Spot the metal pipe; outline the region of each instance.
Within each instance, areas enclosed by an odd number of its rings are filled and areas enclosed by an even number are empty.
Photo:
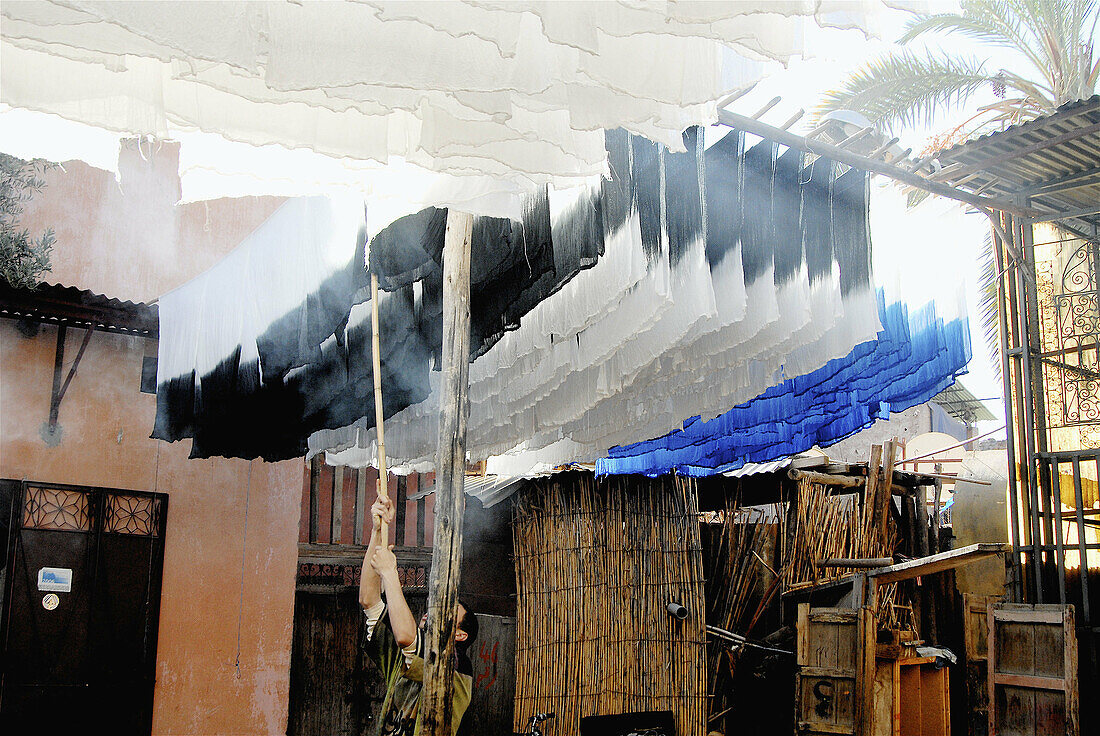
[[[1023,598],[1019,545],[1020,525],[1018,488],[1016,483],[1015,440],[1012,422],[1012,395],[1010,358],[1008,354],[1009,338],[1006,312],[1005,265],[1005,256],[1000,234],[995,230],[992,236],[995,253],[995,261],[1001,273],[997,278],[998,327],[1002,346],[1002,377],[1006,418],[1005,428],[1008,463],[1008,489],[1012,527],[1010,540],[1013,544],[1013,552],[1011,562],[1013,571],[1012,590],[1012,601],[1021,602]]]
[[[1080,557],[1079,573],[1082,597],[1081,607],[1082,623],[1086,629],[1091,628],[1090,613],[1088,552],[1087,545],[1083,506],[1083,496],[1081,480],[1080,459],[1075,457],[1072,461],[1074,484],[1075,507],[1078,530],[1078,549]],[[1097,459],[1097,466],[1100,471],[1100,459]]]
[[[1049,501],[1051,514],[1048,520],[1048,528],[1053,525],[1056,550],[1056,556],[1057,574],[1059,586],[1059,603],[1063,605],[1066,603],[1065,566],[1065,551],[1063,540],[1061,513],[1061,483],[1057,460],[1049,457],[1043,465],[1049,464],[1051,481],[1049,487],[1051,493],[1043,495],[1049,496]]]
[[[936,455],[940,453],[972,443],[1006,428],[1005,425],[997,428],[934,451],[910,458],[904,458],[894,462],[894,466],[913,462]]]
[[[1024,353],[1020,356],[1022,379],[1019,384],[1024,393],[1023,408],[1023,463],[1021,463],[1028,493],[1032,532],[1032,558],[1036,603],[1044,603],[1042,573],[1045,564],[1040,546],[1043,540],[1038,512],[1040,508],[1034,461],[1034,418],[1032,396],[1030,331],[1028,327],[1026,286],[1022,277],[1022,268],[1016,268],[1017,290],[1017,307],[1019,330],[1017,335]],[[1013,237],[1022,236],[1022,230],[1016,217],[1011,219]]]

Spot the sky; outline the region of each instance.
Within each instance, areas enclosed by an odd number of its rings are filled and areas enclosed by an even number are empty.
[[[899,226],[875,229],[874,264],[877,280],[903,292],[914,307],[932,296],[948,310],[961,298],[970,317],[975,355],[963,384],[988,407],[1000,419],[980,427],[983,432],[1003,424],[1001,385],[980,330],[977,306],[979,255],[989,225],[984,217],[959,204],[933,197],[912,211],[898,205],[901,190],[877,176],[874,205],[893,212]],[[214,136],[195,133],[181,135],[181,171],[185,179],[185,199],[205,199],[204,187],[221,194],[233,192],[234,183],[211,176],[205,162],[218,161],[221,169],[234,168],[247,173],[240,178],[241,195],[254,175],[271,180],[267,193],[302,194],[302,182],[315,181],[319,194],[327,182],[362,180],[363,168],[300,150],[290,151],[273,146],[257,148],[223,142]],[[776,95],[784,99],[760,119],[779,126],[801,107],[810,112],[821,95],[870,58],[897,48],[887,41],[867,38],[861,31],[808,28],[804,41],[811,57],[792,61],[786,69],[778,69],[730,108],[750,116]],[[0,107],[0,150],[24,158],[41,157],[62,161],[78,158],[105,170],[115,171],[119,136],[48,116]],[[908,14],[898,11],[884,14],[879,32],[884,39],[896,38],[901,33]],[[901,146],[922,150],[931,129],[903,132]],[[963,42],[954,44],[953,49],[987,57],[985,49]],[[997,54],[987,60],[992,67],[1014,64],[1011,55]],[[930,2],[925,5],[936,11],[953,10],[955,3]],[[806,133],[810,122],[807,114],[791,131]]]

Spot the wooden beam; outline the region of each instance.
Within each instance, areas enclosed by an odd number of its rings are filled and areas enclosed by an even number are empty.
[[[1075,189],[1080,187],[1093,185],[1100,182],[1100,166],[1092,168],[1034,184],[1019,190],[1018,194],[1024,196],[1047,194]]]
[[[1031,218],[1030,222],[1035,223],[1050,222],[1054,221],[1072,219],[1091,215],[1100,214],[1100,204],[1095,204],[1090,206],[1074,210],[1069,210],[1057,213],[1044,213],[1037,217]]]
[[[429,584],[427,649],[421,701],[422,736],[450,736],[454,677],[454,651],[464,509],[464,482],[468,404],[470,294],[470,246],[473,216],[450,208],[448,212],[443,255],[443,337],[439,435],[439,446],[436,467],[435,521],[432,562]]]
[[[883,558],[829,558],[815,561],[815,566],[822,568],[840,567],[847,568],[873,569],[888,566],[893,564],[893,558],[885,557]]]
[[[360,468],[356,470],[356,487],[353,542],[356,545],[363,545],[365,518],[365,513],[367,508],[366,501],[366,468]]]
[[[940,553],[869,571],[865,573],[876,580],[880,586],[886,584],[933,574],[965,565],[975,561],[1002,554],[1010,549],[1010,545],[1005,543],[979,543],[965,546],[961,548]]]
[[[1026,156],[1100,131],[1100,122],[1089,126],[1076,127],[1060,135],[1025,146],[1017,149],[1001,152],[973,163],[967,164],[952,173],[959,176],[986,169],[1008,160],[1021,160]],[[995,136],[989,140],[994,143],[1000,143],[1004,140]]]
[[[810,482],[821,485],[829,485],[853,488],[863,486],[866,482],[866,478],[857,476],[833,475],[831,474],[791,468],[788,472],[788,476],[793,480],[807,480]]]
[[[311,545],[319,542],[319,522],[320,504],[319,500],[320,490],[320,478],[323,461],[323,454],[312,457],[310,469],[309,502],[309,517],[308,540]]]
[[[332,510],[330,521],[330,539],[332,544],[339,544],[343,542],[342,536],[343,514],[343,491],[345,470],[344,466],[335,466],[333,477]]]
[[[825,142],[800,136],[751,118],[724,110],[718,110],[719,123],[810,153],[834,160],[849,166],[881,175],[937,195],[983,208],[990,208],[1026,217],[1040,214],[1030,208],[1018,206],[1012,203],[974,195],[944,184],[929,181],[916,173],[911,173],[898,166],[870,159]]]

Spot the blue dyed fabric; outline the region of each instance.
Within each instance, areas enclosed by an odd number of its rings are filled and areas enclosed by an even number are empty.
[[[856,346],[846,357],[835,359],[809,374],[786,380],[753,399],[707,422],[696,417],[685,423],[683,429],[655,439],[610,449],[608,457],[597,461],[597,474],[642,474],[653,477],[672,471],[685,475],[700,477],[734,470],[749,462],[765,462],[838,442],[871,425],[876,420],[927,401],[964,373],[972,354],[967,320],[961,317],[944,322],[931,303],[912,312],[902,303],[886,304],[881,290],[878,295],[882,330],[875,339]]]

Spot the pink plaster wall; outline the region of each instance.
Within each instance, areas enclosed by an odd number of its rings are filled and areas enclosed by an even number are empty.
[[[57,237],[47,281],[77,287],[124,300],[149,302],[211,267],[273,213],[286,199],[275,197],[245,197],[175,206],[181,193],[178,175],[179,146],[175,143],[139,143],[129,138],[120,147],[118,182],[112,174],[73,160],[45,173],[46,189],[28,203],[20,220],[35,235],[52,226]]]
[[[48,415],[57,329],[46,325],[33,339],[20,335],[13,320],[0,318],[0,477],[155,491],[169,494],[153,728],[157,735],[284,734],[286,728],[302,465],[300,459],[276,464],[238,460],[188,460],[189,442],[169,444],[151,439],[156,397],[139,392],[142,355],[156,351],[141,338],[95,332],[60,409],[61,444],[49,448],[38,434]],[[174,148],[166,144],[141,158],[134,147],[123,148],[121,185],[109,174],[74,162],[51,174],[47,189],[28,209],[24,224],[32,229],[49,223],[59,235],[50,280],[124,299],[149,300],[209,267],[275,210],[282,199],[253,198],[174,207],[178,192]],[[70,328],[65,370],[75,354],[84,331]]]

